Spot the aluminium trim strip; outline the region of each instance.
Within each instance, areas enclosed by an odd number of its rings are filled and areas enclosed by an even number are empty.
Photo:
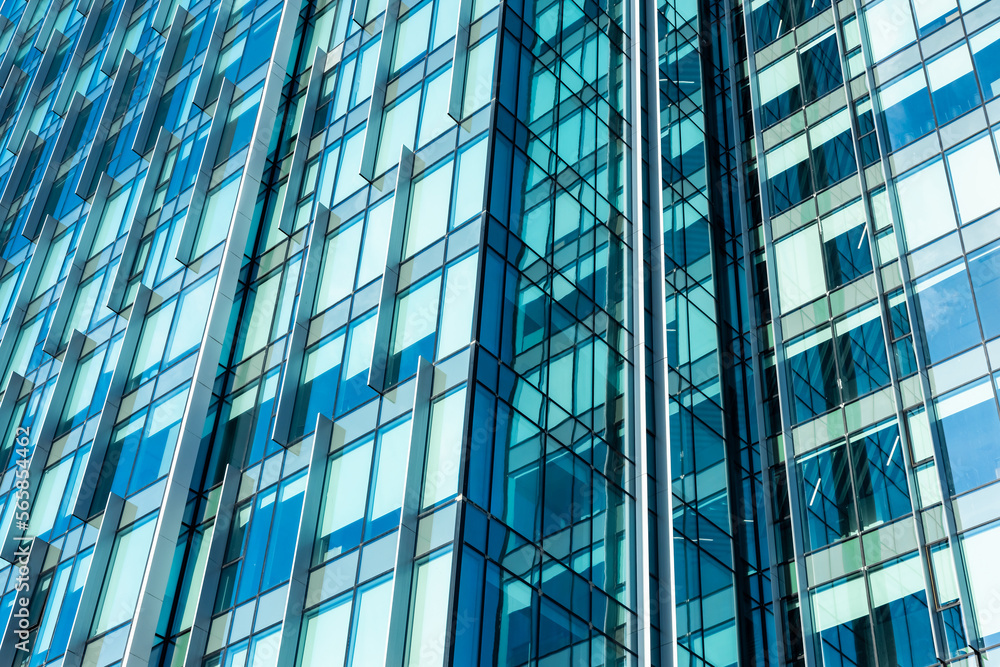
[[[373,181],[382,128],[385,115],[385,104],[388,82],[391,71],[401,0],[388,0],[384,16],[377,63],[369,106],[359,173],[368,183]]]
[[[395,310],[396,294],[399,282],[399,273],[402,256],[412,179],[415,160],[415,154],[404,145],[401,149],[387,248],[386,262],[381,284],[381,290],[377,314],[375,338],[367,385],[380,394],[385,392],[385,377],[390,354],[392,322]]]
[[[163,166],[167,152],[175,138],[173,134],[161,127],[152,152],[130,225],[117,269],[107,298],[106,307],[122,316],[128,305],[124,303],[128,289],[128,285],[145,230],[147,217]]]
[[[324,492],[327,459],[334,431],[334,422],[320,413],[316,421],[299,525],[283,617],[284,619],[275,667],[294,667],[307,599],[308,585]]]
[[[289,340],[288,353],[279,394],[272,439],[285,447],[289,446],[291,423],[298,392],[311,318],[314,310],[315,296],[321,277],[322,260],[326,237],[330,229],[332,216],[326,207],[319,203],[317,216],[310,229],[308,245],[305,254],[300,292],[297,302],[292,331]]]
[[[9,370],[9,366],[24,323],[28,307],[32,300],[53,238],[60,225],[52,216],[47,214],[32,254],[27,260],[28,264],[14,303],[7,325],[0,340],[0,368],[4,377]]]
[[[37,106],[39,97],[49,70],[53,62],[59,46],[63,39],[62,32],[54,31],[43,53],[41,61],[32,76],[34,77],[28,91],[20,112],[8,138],[8,150],[15,146],[20,146],[30,121],[33,114],[25,111],[32,110]]]
[[[123,0],[122,4],[118,11],[117,21],[104,50],[104,56],[100,68],[101,72],[110,77],[115,73],[119,56],[126,31],[130,23],[136,0]]]
[[[294,146],[287,184],[279,218],[279,228],[286,236],[291,236],[294,230],[296,205],[301,189],[312,136],[312,128],[314,123],[316,108],[322,88],[322,80],[326,69],[327,53],[317,46],[303,102],[304,108]]]
[[[86,17],[78,35],[76,46],[67,69],[67,74],[60,85],[53,104],[53,110],[59,115],[63,114],[69,103],[76,84],[76,75],[83,66],[83,60],[90,47],[94,32],[102,9],[92,7],[84,14]],[[68,73],[74,73],[74,76],[70,77]]]
[[[217,590],[225,557],[225,552],[235,511],[242,474],[241,467],[227,464],[221,488],[217,514],[214,521],[205,566],[204,575],[198,596],[183,665],[187,667],[200,667],[203,661],[209,635]]]
[[[212,84],[215,75],[224,37],[232,11],[234,0],[221,0],[209,44],[207,48],[193,99],[193,104],[204,111],[210,105],[212,100],[210,96]]]
[[[474,0],[460,0],[458,11],[450,90],[448,113],[455,122],[460,122],[462,118],[463,106],[467,76],[469,49],[471,40],[470,31],[474,7]]]
[[[388,622],[385,667],[402,667],[405,654],[405,643],[409,605],[414,574],[414,562],[423,477],[426,454],[435,368],[432,363],[421,357],[418,364],[405,477],[396,552]],[[452,587],[448,595],[454,594],[456,588]],[[462,517],[459,511],[457,518]]]
[[[18,585],[17,589],[22,600],[26,602],[31,599],[31,594],[37,590],[37,585],[50,549],[50,544],[40,539],[35,537],[17,545],[30,544],[25,564],[26,570],[26,576],[21,575],[20,571],[17,576],[11,576]],[[17,646],[19,638],[17,633],[19,622],[23,617],[17,617],[12,612],[5,625],[3,636],[0,642],[0,665],[14,665],[19,650]],[[21,553],[16,559],[15,567],[19,564],[23,557]],[[30,603],[19,607],[26,610],[29,608]],[[19,587],[26,584],[26,588]],[[14,597],[19,597],[17,592]]]

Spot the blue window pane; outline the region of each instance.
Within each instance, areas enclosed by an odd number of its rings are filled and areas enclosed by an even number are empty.
[[[828,93],[843,83],[843,77],[835,33],[832,31],[828,36],[806,47],[800,54],[800,62],[803,92],[806,103],[814,101]]]
[[[837,323],[837,349],[843,399],[845,402],[870,392],[889,383],[888,363],[878,306],[871,306],[842,320]]]
[[[916,304],[923,330],[924,351],[930,364],[944,359],[967,349],[981,340],[968,274],[965,270],[964,263],[960,262],[939,270],[917,281],[916,288]]]
[[[835,289],[871,272],[873,267],[867,230],[863,223],[846,231],[831,239],[824,241],[828,288]]]
[[[968,48],[963,42],[959,47],[927,64],[927,68],[932,97],[939,124],[944,124],[963,114],[979,104],[981,100]]]
[[[926,78],[921,68],[883,88],[878,91],[882,109],[881,118],[887,137],[890,150],[895,150],[923,136],[935,128],[935,123],[931,107],[930,97],[927,89]]]
[[[803,458],[798,464],[802,483],[800,497],[805,514],[804,529],[806,536],[806,550],[810,551],[822,548],[858,531],[850,469],[846,446],[842,443]]]
[[[831,332],[826,329],[791,342],[787,345],[788,365],[790,371],[793,420],[796,424],[828,411],[840,403]]]
[[[860,524],[863,529],[890,522],[909,513],[911,509],[906,477],[904,447],[897,423],[853,438],[851,446]]]
[[[979,76],[987,100],[1000,93],[1000,23],[996,23],[971,38],[970,42],[975,62],[975,68]]]
[[[986,340],[1000,335],[1000,308],[995,307],[1000,301],[1000,251],[1000,242],[969,255],[969,271],[978,307],[980,321]]]
[[[987,378],[979,382],[955,391],[936,400],[937,413],[949,464],[949,472],[953,493],[959,494],[997,480],[1000,468],[1000,458],[996,446],[996,435],[1000,430],[1000,421],[991,383]]]
[[[879,664],[903,667],[922,667],[936,663],[927,598],[921,582],[918,577],[920,590],[888,601],[873,608],[875,643]],[[878,603],[880,597],[894,597],[901,592],[896,587],[903,586],[912,587],[911,578],[920,575],[917,556],[912,556],[902,562],[898,562],[880,570],[892,569],[903,570],[899,573],[886,574],[886,578],[895,577],[899,579],[905,575],[906,579],[900,584],[895,581],[887,585],[880,580],[878,571],[872,575],[872,595]]]

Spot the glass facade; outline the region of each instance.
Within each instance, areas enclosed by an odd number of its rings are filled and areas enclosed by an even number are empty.
[[[0,667],[355,667],[534,666],[985,667],[1000,655],[1000,313],[1000,0],[1,0],[0,30]]]

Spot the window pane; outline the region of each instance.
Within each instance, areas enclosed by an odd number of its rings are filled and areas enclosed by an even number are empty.
[[[449,644],[446,634],[446,626],[449,615],[448,607],[451,572],[452,553],[449,548],[443,553],[439,552],[429,559],[416,565],[410,630],[406,663],[407,667],[438,667],[444,663],[445,652]]]
[[[828,288],[833,290],[871,272],[873,267],[863,205],[859,201],[821,220],[821,229],[823,234],[828,284]]]
[[[809,129],[809,135],[812,148],[812,160],[816,182],[816,189],[821,190],[846,178],[857,171],[850,125],[850,113],[847,108]]]
[[[876,303],[837,321],[835,325],[837,336],[837,350],[843,401],[847,402],[888,384],[889,380],[888,362],[881,325],[880,310]]]
[[[429,173],[425,173],[420,179],[414,183],[411,195],[403,257],[408,258],[444,237],[448,223],[448,204],[451,200],[453,161],[449,159]]]
[[[324,505],[316,551],[317,558],[322,562],[354,547],[361,542],[363,524],[371,466],[373,443],[370,438],[346,451],[333,456],[329,464]]]
[[[888,423],[871,429],[852,439],[851,444],[857,499],[861,528],[866,529],[888,523],[911,512],[911,505],[907,487],[904,448],[898,427],[895,423]]]
[[[819,636],[824,666],[855,665],[859,667],[873,667],[874,663],[872,643],[870,636],[871,630],[865,581],[861,575],[823,586],[813,591],[811,596],[815,620],[815,629]]]
[[[442,318],[439,328],[440,333],[439,348],[437,358],[441,359],[454,352],[470,344],[473,335],[472,327],[475,299],[476,274],[478,266],[478,253],[467,258],[449,267],[446,272],[445,289]]]
[[[834,360],[832,335],[830,328],[826,328],[790,342],[786,346],[786,352],[790,374],[792,400],[793,423],[798,423],[825,412],[838,405],[840,401],[836,370]]]
[[[857,531],[857,521],[855,515],[853,490],[846,445],[842,443],[801,459],[798,464],[802,481],[801,498],[805,513],[804,530],[806,534],[806,551],[822,548]]]
[[[935,401],[948,460],[953,494],[959,494],[994,481],[1000,476],[1000,460],[995,443],[996,434],[1000,431],[1000,420],[991,382],[987,378],[939,398]]]
[[[996,591],[1000,591],[1000,568],[996,567],[998,553],[1000,553],[1000,524],[995,523],[989,526],[967,533],[961,537],[962,551],[969,580],[977,583],[971,590],[973,611],[978,623],[979,636],[988,644],[994,644],[1000,637],[1000,616],[995,610]]]
[[[108,572],[94,619],[92,634],[101,633],[132,619],[143,577],[155,526],[156,513],[119,533],[110,560]]]
[[[440,275],[399,297],[396,311],[393,338],[389,363],[387,369],[387,378],[391,384],[401,378],[406,378],[416,372],[418,357],[433,360],[438,314],[441,280]]]
[[[873,60],[877,62],[916,40],[916,35],[910,5],[907,0],[886,0],[876,5],[870,6],[865,9],[865,14]]]
[[[969,264],[969,270],[977,303],[980,320],[985,338],[990,339],[1000,334],[1000,309],[995,306],[1000,303],[1000,251],[1000,244],[995,243],[987,248],[970,254],[968,258]]]
[[[346,654],[349,624],[352,607],[351,596],[347,595],[324,606],[316,613],[306,619],[301,649],[297,665],[303,667],[322,663],[339,667],[343,665]]]
[[[958,6],[956,0],[917,0],[914,4],[916,17],[919,33],[921,37],[942,27],[958,14]]]
[[[426,470],[427,474],[424,479],[422,508],[426,508],[452,496],[458,491],[459,464],[464,436],[465,418],[465,403],[466,389],[462,388],[433,403],[431,409],[427,448]]]
[[[878,91],[882,109],[881,116],[887,135],[890,150],[895,150],[921,137],[931,131],[935,126],[926,80],[923,69],[918,69]]]
[[[774,149],[766,155],[766,162],[772,215],[788,209],[812,195],[814,190],[810,176],[808,146],[805,134]]]
[[[818,226],[813,225],[775,243],[775,255],[778,283],[779,303],[783,314],[790,312],[826,293],[826,278],[817,268],[822,266],[822,254]]]
[[[943,162],[939,159],[896,180],[896,187],[907,249],[912,250],[944,235],[957,227]]]
[[[353,291],[363,228],[360,218],[343,226],[326,240],[321,274],[316,297],[315,313],[319,314],[349,295]]]
[[[972,37],[970,43],[975,61],[976,69],[983,87],[986,98],[992,98],[1000,93],[1000,23],[997,23]]]
[[[927,598],[919,555],[915,554],[872,570],[870,575],[871,597],[874,621],[875,643],[880,664],[919,667],[934,664],[935,656]]]
[[[378,457],[374,473],[373,488],[365,533],[367,540],[397,527],[399,522],[410,438],[411,423],[408,418],[386,430],[380,431],[378,439]]]
[[[802,98],[799,84],[800,79],[798,59],[794,52],[758,73],[758,81],[762,120],[762,126],[767,127],[784,118],[802,106]]]
[[[801,71],[803,95],[806,103],[814,101],[825,95],[843,83],[843,77],[839,52],[834,31],[830,31],[829,35],[812,43],[799,53]]]
[[[968,48],[963,42],[960,46],[927,64],[928,75],[932,97],[939,124],[945,123],[961,115],[979,104],[981,100]]]
[[[968,275],[962,262],[943,268],[915,282],[917,310],[923,326],[925,351],[931,364],[965,350],[981,341],[980,332],[972,298]]]
[[[351,641],[351,654],[349,667],[366,667],[380,664],[384,661],[388,634],[388,624],[389,618],[387,611],[390,605],[392,586],[392,578],[375,583],[361,592],[358,601]]]
[[[1000,175],[991,137],[987,135],[949,154],[947,158],[962,224],[972,221],[1000,207]]]

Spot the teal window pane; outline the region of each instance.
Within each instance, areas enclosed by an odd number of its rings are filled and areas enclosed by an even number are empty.
[[[353,622],[349,662],[347,667],[366,667],[383,663],[388,637],[388,625],[389,617],[386,611],[390,606],[392,587],[391,577],[377,581],[361,590],[356,605],[356,611]]]
[[[421,176],[420,180],[413,182],[403,257],[408,258],[444,237],[448,224],[448,215],[447,204],[451,199],[452,176],[454,163],[450,159]]]
[[[411,423],[409,419],[405,419],[384,430],[378,434],[378,451],[375,468],[373,472],[373,485],[365,531],[365,539],[370,539],[394,529],[399,525],[410,439]]]
[[[427,444],[426,475],[424,479],[422,501],[422,508],[427,508],[453,496],[458,492],[460,461],[465,429],[465,407],[466,391],[464,387],[434,402],[431,407],[430,423]]]
[[[317,562],[322,562],[356,546],[361,542],[371,469],[373,441],[369,438],[335,455],[330,461],[327,471],[327,481],[315,554]]]
[[[839,389],[835,365],[832,335],[828,327],[804,336],[786,344],[786,352],[792,396],[792,422],[798,423],[824,413],[840,404]]]
[[[888,359],[881,325],[880,310],[877,304],[873,304],[836,321],[835,326],[840,381],[843,401],[847,402],[889,384]]]
[[[472,339],[472,327],[476,295],[475,291],[478,265],[478,253],[477,253],[447,268],[445,275],[445,292],[442,310],[441,322],[438,331],[440,332],[437,358],[441,359],[470,344]]]
[[[391,384],[416,372],[417,363],[420,356],[431,361],[434,357],[441,283],[441,276],[433,278],[397,297],[397,305],[395,314],[392,340],[386,375]]]
[[[929,665],[935,663],[935,656],[928,604],[919,554],[914,554],[871,570],[869,576],[874,623],[875,645],[880,664],[893,664],[905,666]]]
[[[943,162],[937,159],[897,179],[896,184],[900,215],[907,249],[913,250],[947,234],[957,227],[954,210]]]
[[[976,300],[981,325],[986,339],[1000,335],[1000,310],[992,305],[1000,302],[1000,251],[1000,244],[995,243],[987,247],[969,254],[968,258],[970,275]]]
[[[452,553],[451,549],[446,549],[415,565],[413,599],[411,606],[409,637],[406,650],[407,656],[405,663],[408,667],[437,667],[444,664],[449,642],[446,632],[449,615],[450,596],[445,593],[451,586],[451,575]]]
[[[102,633],[132,619],[141,586],[156,523],[156,513],[119,532],[109,562],[108,571],[94,617],[91,635]]]
[[[402,70],[426,53],[430,32],[433,4],[432,0],[427,0],[418,10],[412,10],[399,20],[396,35],[396,45],[393,60],[392,72],[396,73]]]
[[[923,339],[926,357],[931,364],[965,350],[981,341],[981,337],[967,271],[963,261],[935,271],[915,282],[917,310],[924,334]]]
[[[483,202],[485,191],[485,179],[488,172],[487,158],[488,138],[484,137],[474,143],[465,147],[459,155],[458,162],[458,175],[455,190],[455,204],[453,208],[451,227],[457,227],[471,218],[480,214],[483,209]]]
[[[347,595],[327,603],[306,618],[303,630],[303,636],[296,665],[300,667],[309,667],[316,664],[343,665],[346,655],[352,605],[352,597]]]
[[[897,423],[890,423],[874,427],[851,439],[851,452],[861,529],[866,529],[889,523],[909,513],[911,509],[906,477],[906,466],[905,443],[902,439]]]
[[[800,477],[802,481],[800,500],[805,516],[803,526],[806,537],[805,549],[809,551],[819,549],[857,532],[858,528],[847,448],[842,442],[802,458],[798,462]]]
[[[391,107],[385,112],[379,144],[375,168],[375,175],[381,175],[398,163],[403,145],[413,148],[420,108],[420,88],[417,87],[403,98],[392,103]]]
[[[360,217],[343,225],[325,241],[323,262],[320,280],[317,286],[315,311],[318,315],[351,294],[353,290],[359,255],[363,228]]]
[[[867,593],[864,577],[859,575],[841,580],[815,589],[810,596],[814,614],[814,625],[824,666],[831,667],[847,664],[856,665],[873,665],[874,661]]]
[[[331,416],[337,389],[340,367],[342,361],[345,343],[346,332],[342,331],[336,335],[327,339],[305,353],[301,382],[296,395],[294,416],[292,422],[292,432],[296,434],[304,434],[312,431],[315,424],[316,415],[321,413],[327,416]]]

